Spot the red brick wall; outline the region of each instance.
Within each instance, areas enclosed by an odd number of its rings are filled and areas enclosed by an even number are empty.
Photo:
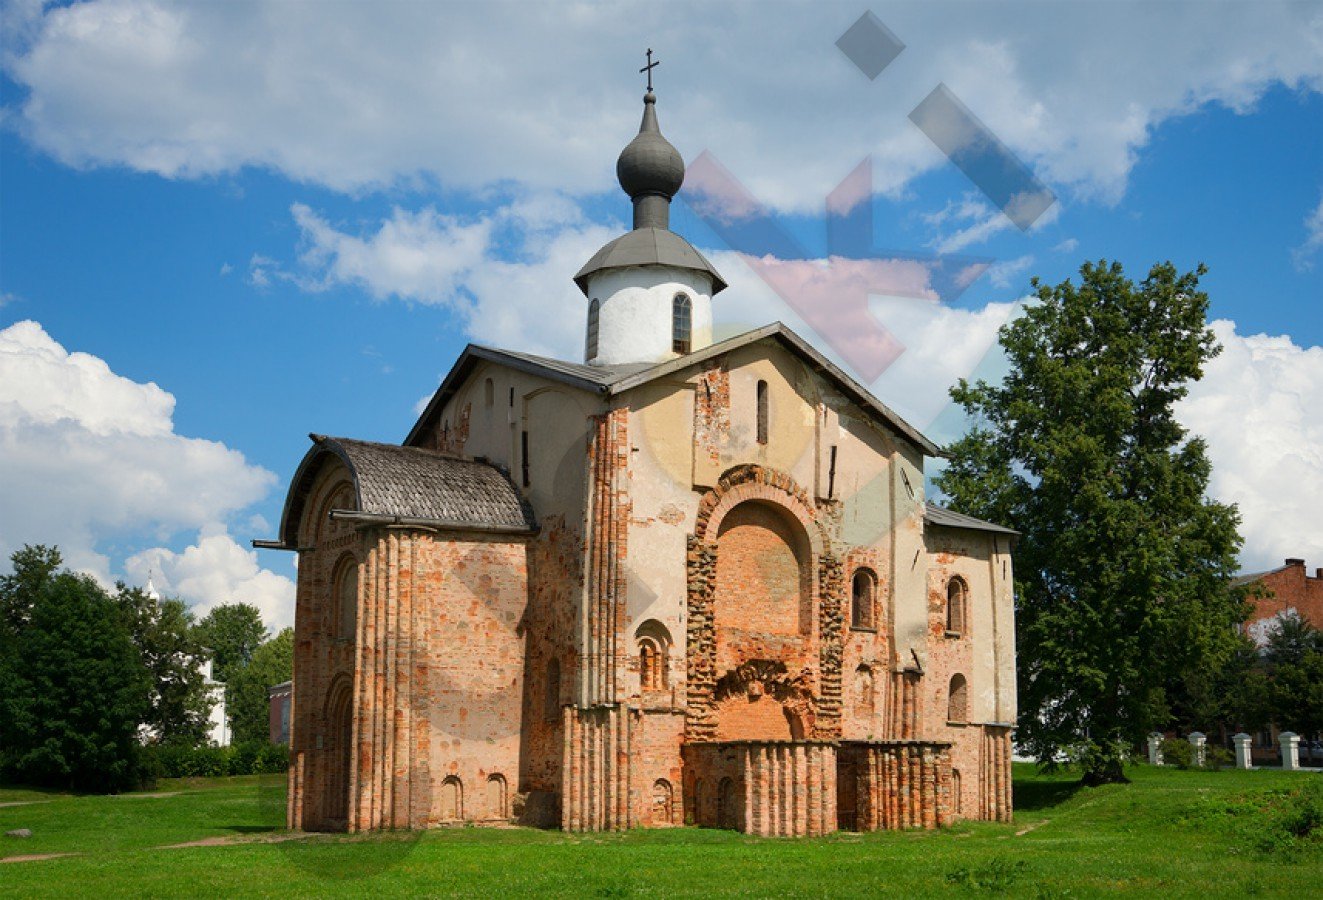
[[[1251,622],[1274,617],[1292,608],[1304,619],[1316,627],[1323,628],[1323,577],[1323,573],[1316,569],[1313,575],[1309,574],[1303,561],[1296,560],[1283,568],[1263,575],[1257,582],[1272,593],[1268,597],[1250,598],[1254,609],[1247,621]]]
[[[767,504],[750,502],[735,507],[723,520],[718,542],[716,601],[718,640],[732,655],[719,654],[718,668],[729,669],[750,658],[780,658],[782,642],[773,642],[775,649],[763,650],[763,635],[795,636],[806,630],[810,616],[808,548],[797,523],[791,524],[784,514]]]

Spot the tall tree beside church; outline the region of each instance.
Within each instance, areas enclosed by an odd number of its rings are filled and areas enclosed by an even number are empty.
[[[228,713],[231,723],[234,743],[269,740],[269,688],[292,678],[293,644],[293,630],[287,627],[274,638],[259,647],[248,664],[236,672],[227,688]]]
[[[121,583],[117,587],[116,601],[153,683],[150,709],[144,721],[157,741],[197,746],[207,739],[212,701],[208,696],[201,667],[206,655],[192,616],[183,602],[176,599],[156,600],[141,589],[128,587]]]
[[[1169,717],[1166,689],[1190,669],[1214,665],[1234,647],[1233,626],[1243,620],[1243,599],[1230,585],[1240,543],[1237,510],[1206,498],[1210,467],[1203,439],[1189,436],[1172,411],[1220,348],[1206,322],[1208,296],[1198,288],[1204,267],[1180,275],[1170,263],[1155,265],[1138,286],[1125,276],[1119,263],[1082,265],[1079,282],[1047,286],[1034,279],[1036,301],[999,333],[1011,370],[1001,385],[961,381],[951,392],[975,423],[951,448],[951,461],[936,483],[961,512],[1010,524],[1024,534],[1016,549],[1017,627],[1020,713],[1017,737],[1045,764],[1065,748],[1080,748],[1086,783],[1124,781],[1123,762],[1132,747]]]
[[[138,777],[138,727],[149,707],[150,680],[115,601],[91,578],[59,569],[59,552],[43,547],[25,547],[11,557],[15,573],[0,580],[0,606],[19,615],[6,616],[0,696],[0,777],[22,782],[93,791],[112,791],[132,786]]]
[[[236,672],[248,664],[256,651],[267,638],[267,630],[262,620],[260,611],[253,605],[245,603],[234,603],[217,606],[196,625],[196,636],[200,643],[212,653],[213,665],[213,676],[217,681],[229,683]]]

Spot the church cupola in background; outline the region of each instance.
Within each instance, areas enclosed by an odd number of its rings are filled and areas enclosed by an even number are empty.
[[[712,344],[711,297],[727,286],[710,262],[685,239],[669,229],[670,203],[685,179],[682,155],[661,135],[656,112],[656,95],[652,92],[650,67],[646,67],[650,77],[639,134],[622,151],[617,164],[618,181],[633,202],[633,230],[602,247],[576,275],[574,280],[589,300],[584,361],[595,366],[662,362]]]

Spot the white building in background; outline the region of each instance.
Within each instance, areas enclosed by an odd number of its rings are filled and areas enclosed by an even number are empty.
[[[231,734],[227,714],[225,683],[214,681],[213,674],[213,660],[207,659],[200,666],[208,698],[212,701],[208,738],[210,742],[219,747],[228,746],[231,742]]]
[[[213,679],[213,661],[209,658],[200,662],[198,668],[203,677],[207,697],[212,703],[209,718],[208,739],[212,744],[222,747],[227,746],[232,742],[228,719],[224,684]],[[143,592],[155,602],[159,603],[160,597],[150,574]],[[144,725],[140,732],[143,740],[147,740],[153,732]]]

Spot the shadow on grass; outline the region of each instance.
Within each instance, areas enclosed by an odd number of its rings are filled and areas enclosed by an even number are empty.
[[[282,828],[274,825],[228,825],[226,826],[219,826],[225,830],[241,834],[254,834],[273,833],[282,830]]]
[[[1016,781],[1013,785],[1013,803],[1015,811],[1040,811],[1057,806],[1071,799],[1083,786],[1080,780],[1070,781]]]

